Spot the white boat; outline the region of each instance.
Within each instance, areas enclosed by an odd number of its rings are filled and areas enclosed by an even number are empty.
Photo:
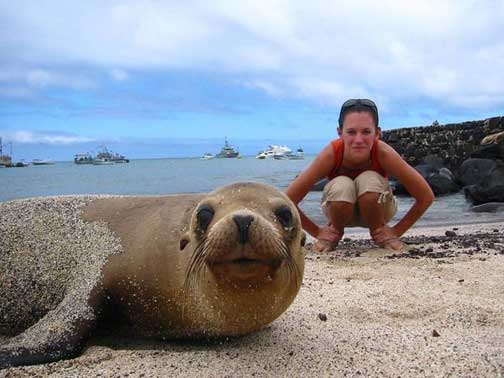
[[[33,165],[52,165],[56,163],[51,159],[34,159],[32,162]]]
[[[210,153],[206,153],[200,158],[204,160],[209,160],[213,159],[214,156]]]
[[[266,158],[266,154],[265,151],[260,151],[256,157],[258,159],[264,159]]]
[[[288,155],[292,153],[292,151],[289,147],[280,145],[269,145],[269,148],[262,153],[264,153],[266,158],[269,158],[282,159]]]

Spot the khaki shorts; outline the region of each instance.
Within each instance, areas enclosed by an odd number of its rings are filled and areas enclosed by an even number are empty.
[[[338,201],[355,204],[353,217],[346,226],[351,227],[369,227],[361,217],[357,200],[362,194],[369,192],[380,193],[378,203],[382,204],[384,209],[385,221],[389,222],[397,211],[397,204],[389,184],[388,180],[375,171],[365,171],[354,179],[344,176],[339,176],[330,181],[324,188],[323,194],[321,202],[322,210],[329,220],[329,202]]]

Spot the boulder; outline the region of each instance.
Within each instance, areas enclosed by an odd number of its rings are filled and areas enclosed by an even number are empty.
[[[471,206],[468,211],[476,212],[480,213],[481,212],[488,212],[493,213],[500,212],[504,212],[504,202],[490,202],[482,204]]]
[[[421,164],[415,167],[415,168],[426,180],[429,185],[436,196],[456,192],[461,188],[456,184],[454,175],[452,173],[448,168],[442,167],[438,169],[434,166],[430,164]]]
[[[490,159],[494,160],[497,159],[504,159],[504,141],[498,144],[489,144],[480,146],[479,149],[472,153],[471,157],[475,158]]]
[[[477,205],[492,202],[504,202],[504,163],[500,160],[496,162],[496,166],[485,176],[483,178],[480,183],[468,186],[463,189],[466,196],[473,204]]]
[[[459,169],[459,173],[456,180],[461,186],[465,186],[477,184],[481,182],[481,181],[490,171],[494,169],[496,165],[495,161],[490,159],[471,158],[464,161]]]

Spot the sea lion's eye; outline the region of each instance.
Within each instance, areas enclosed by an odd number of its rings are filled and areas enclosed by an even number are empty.
[[[275,211],[276,218],[277,217],[278,218],[283,227],[290,227],[292,226],[293,216],[291,211],[287,206],[283,206],[279,208]]]
[[[213,208],[208,205],[203,205],[198,209],[197,214],[197,221],[200,228],[205,231],[208,227],[213,218],[214,214],[214,212]]]

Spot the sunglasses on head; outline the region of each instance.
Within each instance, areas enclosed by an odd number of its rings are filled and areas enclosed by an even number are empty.
[[[367,108],[372,112],[376,122],[376,126],[378,126],[378,112],[376,104],[372,100],[366,99],[349,99],[343,103],[340,113],[339,122],[341,128],[343,124],[343,119],[346,112],[352,108],[358,107],[359,108]]]

